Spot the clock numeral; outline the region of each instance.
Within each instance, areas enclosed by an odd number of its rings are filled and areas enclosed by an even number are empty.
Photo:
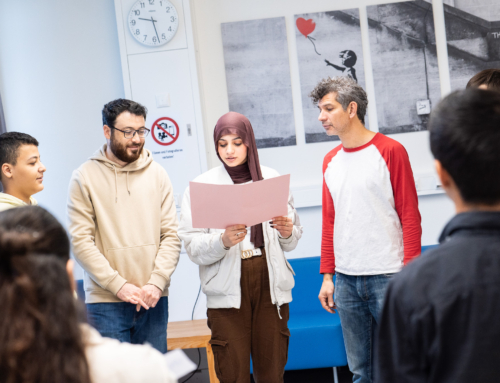
[[[145,42],[147,38],[147,35],[144,35],[144,39],[143,42]]]
[[[162,39],[166,40],[166,36],[165,33],[162,33]]]
[[[154,5],[154,0],[149,0],[149,4],[152,5]]]
[[[160,8],[162,5],[163,1],[160,1]]]
[[[153,37],[152,40],[155,44],[157,42],[157,38],[155,37]]]
[[[138,29],[136,29],[135,34],[138,35],[140,34],[140,30]]]
[[[173,22],[175,21],[175,17],[173,16],[172,15],[170,19],[172,23]]]
[[[169,27],[168,30],[169,31],[171,32],[172,31],[172,27]]]
[[[166,12],[169,13],[170,13],[170,11],[171,7],[166,7]]]
[[[140,14],[140,10],[134,10],[134,14],[137,16],[141,15]]]
[[[145,3],[143,2],[140,3],[141,8],[145,8]]]
[[[136,22],[135,20],[131,20],[131,25],[134,26],[135,26]]]

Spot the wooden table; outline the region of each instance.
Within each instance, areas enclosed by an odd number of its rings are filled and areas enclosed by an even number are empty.
[[[206,318],[201,320],[168,322],[167,333],[167,340],[168,350],[196,348],[206,348],[208,366],[210,381],[210,383],[220,383],[216,375],[214,365],[214,357],[211,346],[209,343],[211,336],[211,331],[208,327]]]

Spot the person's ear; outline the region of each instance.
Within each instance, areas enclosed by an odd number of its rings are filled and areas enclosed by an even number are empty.
[[[13,174],[13,169],[11,164],[5,163],[4,163],[1,168],[2,175],[7,178],[12,178]]]
[[[357,110],[358,106],[356,102],[352,101],[349,105],[348,107],[349,115],[349,116],[352,120],[352,118],[356,117],[357,113]]]
[[[108,125],[104,125],[103,128],[104,135],[107,140],[110,140],[111,136],[111,129]]]
[[[454,183],[451,177],[448,172],[444,169],[440,161],[438,160],[434,160],[435,168],[443,189],[448,189],[454,185]]]
[[[73,274],[74,265],[74,261],[70,259],[67,261],[66,268],[66,269],[72,290],[72,291],[76,291],[76,283]]]

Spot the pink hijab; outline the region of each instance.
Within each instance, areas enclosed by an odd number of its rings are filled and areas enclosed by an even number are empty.
[[[224,115],[218,120],[214,130],[214,142],[217,155],[223,164],[228,173],[235,184],[243,183],[251,181],[255,182],[263,179],[260,167],[259,159],[253,129],[251,123],[244,115],[234,112],[229,112]],[[247,148],[247,161],[243,164],[233,167],[227,166],[218,154],[218,142],[221,137],[228,134],[235,134],[239,136]],[[262,247],[264,243],[262,223],[251,227],[251,241],[256,248]]]

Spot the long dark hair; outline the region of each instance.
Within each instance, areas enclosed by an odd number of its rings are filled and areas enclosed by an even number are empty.
[[[78,323],[77,310],[66,268],[66,264],[69,259],[70,245],[66,232],[59,222],[48,212],[41,207],[27,206],[0,212],[0,383],[90,383],[90,377],[81,330]]]

